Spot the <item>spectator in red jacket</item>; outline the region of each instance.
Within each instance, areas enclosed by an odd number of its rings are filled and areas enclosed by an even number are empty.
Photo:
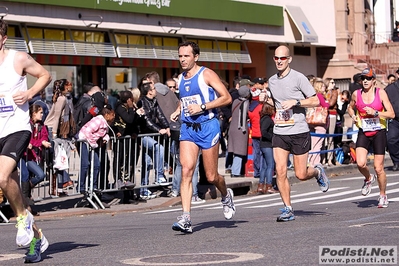
[[[252,100],[249,106],[248,116],[250,121],[250,124],[252,143],[253,159],[254,177],[259,178],[260,177],[261,161],[262,155],[260,147],[260,143],[262,135],[261,133],[260,118],[260,114],[262,109],[262,105],[259,101],[259,96],[263,89],[264,82],[263,78],[256,78],[251,81],[255,84],[251,87]]]

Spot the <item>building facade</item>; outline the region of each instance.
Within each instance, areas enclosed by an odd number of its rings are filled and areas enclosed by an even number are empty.
[[[341,44],[348,42],[348,15],[345,14],[349,0],[243,0],[239,1],[227,0],[84,0],[4,0],[0,6],[0,16],[9,23],[7,47],[28,52],[51,72],[53,79],[66,78],[72,81],[78,94],[82,85],[90,81],[98,84],[101,88],[119,90],[136,86],[145,73],[155,70],[160,73],[162,82],[180,72],[177,51],[178,44],[188,39],[199,43],[201,50],[200,60],[202,64],[215,70],[220,76],[231,84],[235,76],[246,75],[253,77],[269,77],[276,72],[272,57],[277,46],[283,44],[289,46],[294,57],[291,67],[305,74],[311,74],[323,77],[329,76],[347,81],[357,70],[348,48]],[[345,16],[346,23],[341,26],[340,16]],[[50,94],[52,84],[47,90]]]

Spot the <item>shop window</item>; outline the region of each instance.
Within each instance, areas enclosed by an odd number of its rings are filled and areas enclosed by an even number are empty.
[[[73,41],[85,42],[104,43],[105,35],[103,32],[94,32],[76,31],[72,31]]]
[[[79,41],[84,42],[85,40],[85,36],[84,32],[80,31],[72,31],[73,40],[75,41]]]
[[[227,50],[227,42],[221,41],[215,41],[214,43],[214,47],[219,47],[220,50]]]
[[[28,33],[30,37],[30,38],[35,39],[43,39],[43,30],[39,28],[28,28]]]
[[[85,32],[86,36],[85,37],[85,41],[88,42],[103,43],[104,41],[104,34],[100,32]]]
[[[128,35],[128,43],[134,45],[145,45],[146,43],[145,37],[140,35]]]
[[[162,37],[152,37],[152,41],[154,46],[163,46],[162,39]]]
[[[211,50],[213,49],[212,42],[213,41],[207,40],[198,40],[198,44],[201,50],[202,49],[207,49]]]
[[[17,37],[16,34],[16,27],[14,26],[8,26],[7,35],[9,37]]]
[[[164,46],[171,47],[178,47],[179,43],[179,40],[176,38],[163,38],[163,42]]]
[[[44,39],[53,40],[65,40],[65,32],[64,30],[54,29],[44,29]]]
[[[115,38],[117,43],[120,44],[128,44],[128,38],[126,34],[115,34]]]
[[[241,43],[235,42],[229,42],[227,43],[228,47],[227,50],[237,51],[241,51]]]

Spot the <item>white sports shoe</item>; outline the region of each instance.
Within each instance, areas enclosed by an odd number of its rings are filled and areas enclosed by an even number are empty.
[[[229,188],[227,189],[228,197],[226,197],[224,201],[222,199],[221,203],[222,201],[224,215],[226,220],[228,220],[232,219],[236,211],[235,206],[233,201],[234,195],[234,194],[231,188]]]
[[[373,173],[370,177],[370,179],[368,182],[365,178],[364,183],[361,190],[362,195],[365,196],[369,195],[372,189],[372,184],[375,183],[376,179],[374,174]]]
[[[42,232],[41,228],[40,230],[39,228],[41,243],[40,252],[42,253],[46,251],[49,245],[49,242],[48,241]]]
[[[386,195],[380,195],[378,201],[378,208],[387,208],[389,203],[389,202]]]
[[[27,215],[23,216],[24,215],[19,215],[17,218],[16,228],[18,229],[16,237],[16,244],[19,246],[29,246],[34,236],[33,226],[34,220],[33,215],[27,210],[26,209]]]

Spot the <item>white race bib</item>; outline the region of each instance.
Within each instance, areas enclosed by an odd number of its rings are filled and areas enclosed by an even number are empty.
[[[194,104],[200,105],[203,104],[201,98],[199,94],[194,95],[181,98],[183,109],[183,113],[185,117],[190,116],[192,116],[191,115],[188,110],[188,106]],[[204,112],[199,112],[192,115],[197,115],[202,113]]]
[[[374,131],[381,130],[381,126],[379,117],[374,117],[376,118],[363,118],[361,119],[362,123],[362,128],[364,132],[370,131]]]
[[[3,117],[9,117],[13,115],[15,111],[16,107],[16,104],[15,104],[13,99],[12,96],[0,96],[0,116]]]
[[[282,125],[292,125],[294,124],[293,111],[292,109],[285,110],[281,109],[277,109],[276,111],[275,118],[275,124]]]

